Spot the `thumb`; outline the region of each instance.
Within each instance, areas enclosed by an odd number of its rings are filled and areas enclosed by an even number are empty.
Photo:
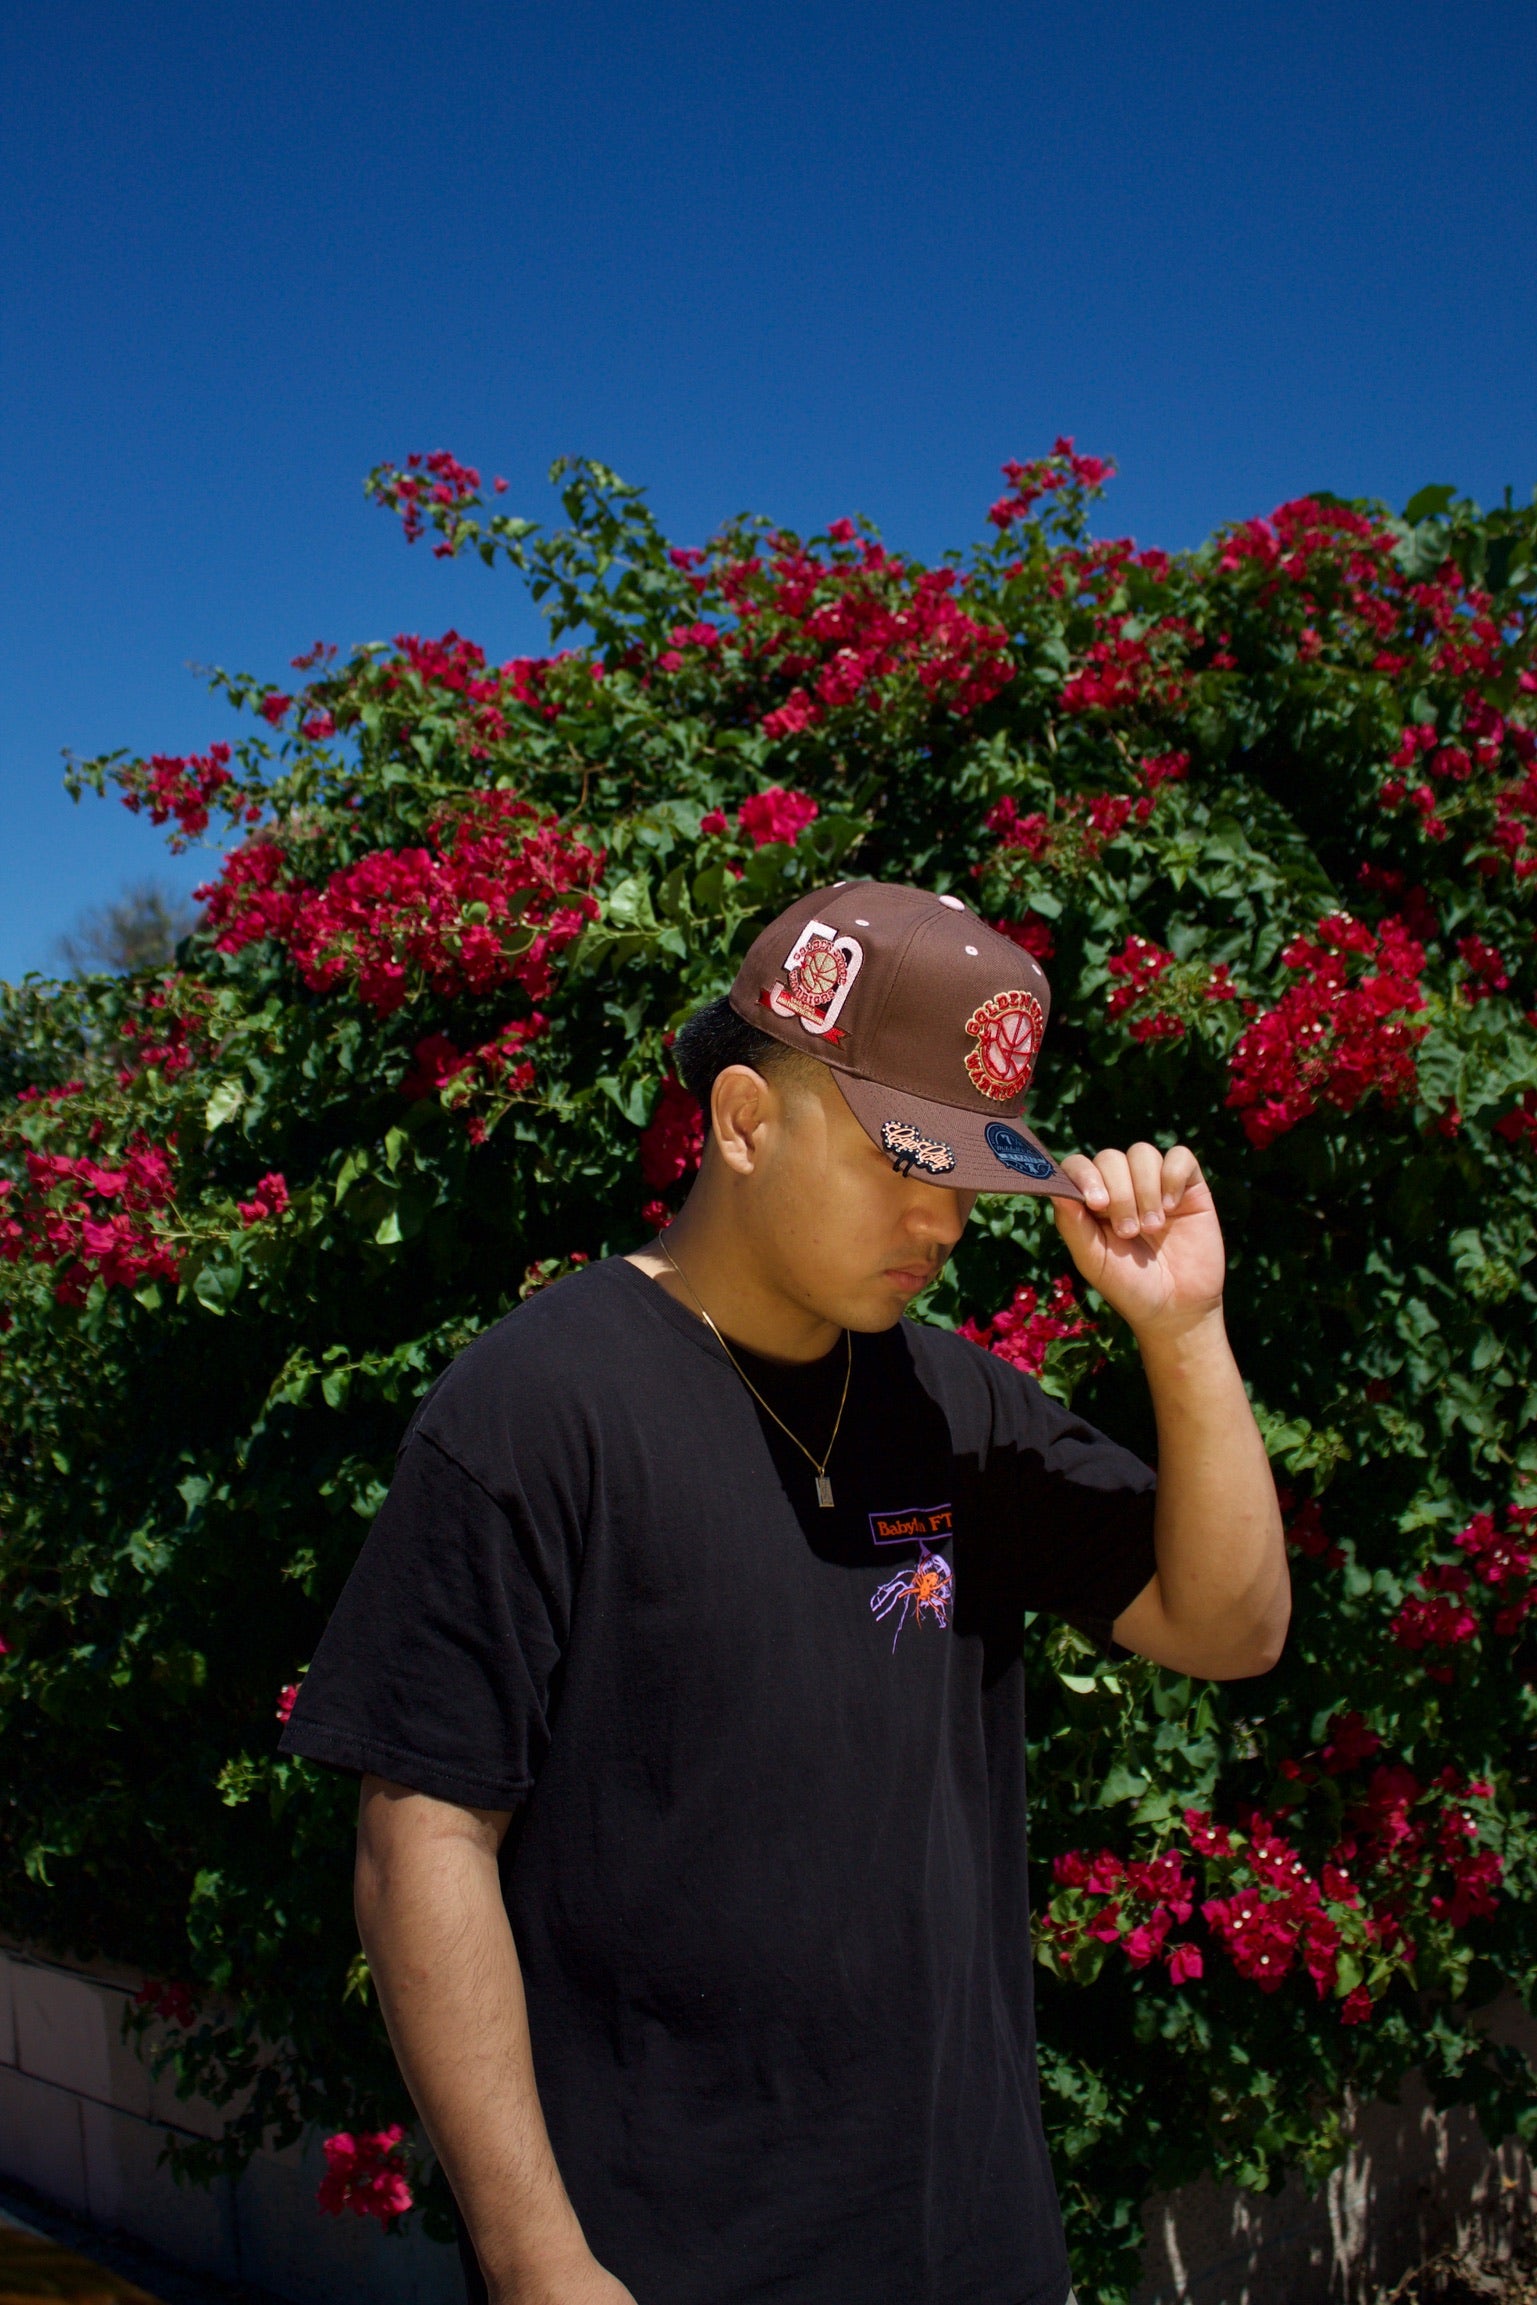
[[[1091,1279],[1090,1265],[1096,1270],[1103,1261],[1103,1241],[1099,1224],[1081,1201],[1055,1195],[1051,1201],[1054,1221],[1080,1273]]]

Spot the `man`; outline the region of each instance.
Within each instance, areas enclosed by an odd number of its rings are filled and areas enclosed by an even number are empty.
[[[952,897],[857,881],[800,900],[755,941],[731,992],[679,1036],[678,1064],[710,1113],[702,1172],[667,1237],[548,1289],[463,1353],[414,1418],[391,1491],[314,1660],[284,1746],[363,1776],[357,1869],[359,1927],[402,2071],[462,2210],[471,2295],[524,2305],[1064,2305],[1071,2283],[1038,2111],[1025,1882],[1023,1615],[1048,1609],[1179,1671],[1218,1678],[1264,1672],[1283,1644],[1289,1587],[1272,1478],[1222,1326],[1222,1237],[1194,1155],[1145,1144],[1056,1163],[1019,1118],[1050,1002],[1041,970]],[[978,1191],[1048,1193],[1077,1269],[1136,1333],[1157,1415],[1160,1480],[997,1358],[900,1317],[955,1247]]]

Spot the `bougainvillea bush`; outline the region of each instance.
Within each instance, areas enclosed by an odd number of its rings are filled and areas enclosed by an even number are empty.
[[[186,2082],[230,2105],[225,2145],[189,2148],[194,2176],[314,2125],[328,2138],[321,2207],[391,2222],[442,2212],[441,2183],[413,2143],[349,1916],[350,1786],[273,1750],[275,1731],[377,1503],[411,1404],[466,1340],[581,1260],[633,1247],[678,1206],[700,1152],[700,1117],[670,1071],[669,1040],[777,908],[829,878],[871,873],[958,892],[1048,965],[1057,997],[1034,1117],[1060,1147],[1185,1137],[1212,1177],[1231,1246],[1230,1324],[1283,1487],[1298,1593],[1289,1652],[1267,1679],[1212,1688],[1093,1651],[1067,1628],[1031,1627],[1042,2085],[1083,2292],[1116,2301],[1135,2277],[1139,2203],[1202,2170],[1257,2188],[1339,2156],[1348,2103],[1422,2067],[1439,2102],[1474,2102],[1492,2135],[1534,2128],[1533,2070],[1483,2030],[1495,1994],[1537,1982],[1537,1354],[1537,647],[1537,516],[1425,490],[1402,515],[1319,495],[1175,556],[1089,536],[1110,467],[1063,443],[1007,476],[984,544],[927,569],[851,518],[808,540],[747,520],[699,546],[669,547],[637,493],[595,464],[558,467],[564,526],[536,529],[446,454],[378,469],[369,492],[437,553],[513,563],[552,617],[554,654],[497,665],[459,634],[301,656],[287,685],[216,676],[239,721],[201,756],[98,759],[74,774],[210,853],[199,925],[166,973],[10,989],[0,1034],[0,1921],[15,1934],[134,1961],[150,1976],[141,2012]],[[923,1313],[1018,1363],[1149,1454],[1155,1442],[1130,1340],[1073,1280],[1040,1200],[986,1202]]]

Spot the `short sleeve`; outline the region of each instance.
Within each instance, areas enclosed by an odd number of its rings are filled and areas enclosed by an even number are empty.
[[[471,1807],[511,1809],[527,1796],[548,1748],[550,1705],[564,1645],[561,1581],[515,1507],[495,1500],[456,1459],[418,1430],[401,1451],[392,1485],[321,1639],[279,1748],[353,1773],[380,1775],[433,1797]]]
[[[1109,1644],[1113,1622],[1149,1583],[1157,1568],[1153,1532],[1157,1474],[1147,1464],[1045,1393],[1030,1378],[1016,1376],[1027,1397],[1011,1404],[1009,1453],[1015,1457],[1015,1508],[1024,1548],[1023,1585],[1025,1608],[1063,1617],[1103,1644]]]

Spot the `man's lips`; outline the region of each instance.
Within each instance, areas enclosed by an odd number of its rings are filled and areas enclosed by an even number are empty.
[[[916,1293],[929,1284],[936,1276],[936,1268],[926,1265],[918,1266],[897,1266],[885,1268],[885,1277],[909,1293]]]

